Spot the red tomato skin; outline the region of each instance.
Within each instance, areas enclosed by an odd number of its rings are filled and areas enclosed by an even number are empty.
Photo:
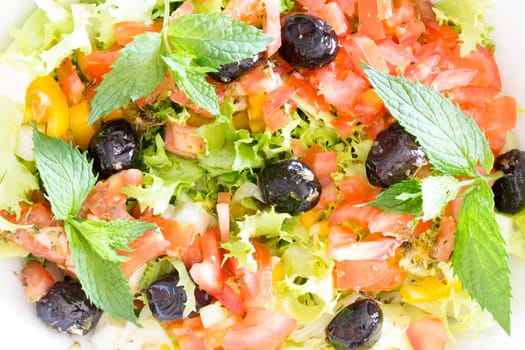
[[[166,150],[180,156],[192,158],[196,158],[198,153],[204,151],[204,140],[200,137],[196,135],[197,131],[196,127],[181,125],[173,122],[169,122],[166,127],[164,137]]]
[[[157,231],[150,230],[145,232],[144,234],[134,241],[129,244],[128,245],[131,251],[119,251],[119,254],[128,258],[128,260],[122,263],[121,266],[123,272],[126,277],[129,277],[137,269],[149,261],[165,254],[170,245],[169,241],[165,240],[161,233]]]
[[[21,271],[19,276],[26,293],[27,300],[30,302],[36,302],[46,295],[50,288],[54,285],[55,281],[52,275],[45,268],[41,263],[33,260],[29,260]]]
[[[85,86],[78,74],[75,67],[72,62],[70,58],[66,58],[58,68],[57,73],[58,82],[63,92],[66,97],[67,101],[70,106],[78,103],[82,101],[84,97]]]
[[[113,25],[113,29],[115,37],[116,43],[121,46],[125,46],[133,40],[135,36],[149,32],[160,32],[161,28],[157,26],[146,24],[141,22],[133,21],[121,21],[123,22],[118,22]]]
[[[377,1],[363,0],[357,0],[358,14],[359,19],[358,29],[359,33],[363,34],[375,40],[377,40],[385,38],[385,34],[384,29],[379,17],[378,10],[378,6]]]
[[[407,277],[407,272],[387,261],[369,260],[343,260],[336,263],[334,272],[336,288],[340,290],[371,291],[388,291],[393,290],[399,287]]]
[[[446,348],[447,338],[445,327],[442,321],[432,316],[426,316],[424,318],[411,322],[406,331],[407,336],[414,350],[443,350]]]
[[[102,80],[104,75],[110,71],[113,64],[118,57],[119,53],[118,49],[113,49],[108,51],[94,51],[88,55],[82,54],[78,54],[78,64],[81,71],[88,80],[93,81],[100,83]]]
[[[226,332],[222,344],[223,350],[276,350],[281,346],[291,333],[296,325],[296,321],[289,317],[276,311],[271,311],[258,308],[253,308],[248,311],[244,319]]]

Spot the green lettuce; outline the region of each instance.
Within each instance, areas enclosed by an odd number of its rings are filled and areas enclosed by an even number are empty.
[[[459,38],[462,43],[460,49],[461,56],[467,55],[470,51],[474,50],[478,44],[489,47],[492,43],[488,35],[492,29],[485,24],[485,14],[488,8],[493,8],[493,4],[488,0],[445,0],[434,4],[434,11],[440,23],[446,23],[451,24],[456,28],[459,33]]]

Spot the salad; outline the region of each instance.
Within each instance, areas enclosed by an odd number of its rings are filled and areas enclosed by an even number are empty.
[[[517,116],[515,99],[501,94],[501,83],[487,27],[481,21],[487,3],[447,1],[434,5],[426,1],[126,1],[106,1],[37,1],[39,9],[29,18],[1,59],[2,71],[18,83],[1,93],[4,112],[1,217],[1,254],[27,258],[19,277],[41,320],[63,333],[88,334],[96,348],[216,349],[308,348],[443,349],[458,331],[479,330],[495,322],[510,332],[510,289],[507,253],[522,254],[524,156],[511,137]]]

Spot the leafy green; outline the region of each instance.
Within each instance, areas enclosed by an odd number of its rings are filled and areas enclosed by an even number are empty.
[[[412,134],[423,148],[431,163],[435,169],[447,175],[473,177],[477,176],[477,167],[479,162],[484,170],[489,172],[493,165],[494,157],[483,133],[472,118],[466,116],[458,106],[435,90],[419,83],[413,83],[403,78],[398,78],[381,71],[375,70],[363,63],[363,68],[371,84],[388,109],[408,133]]]
[[[180,50],[191,53],[195,57],[198,65],[218,68],[222,65],[248,58],[254,54],[265,50],[266,47],[273,39],[265,35],[254,27],[250,26],[243,22],[238,21],[228,16],[223,16],[216,14],[193,14],[195,15],[182,16],[174,19],[170,24],[167,33],[168,37],[176,52]]]
[[[421,184],[416,179],[409,179],[393,185],[381,192],[374,201],[368,203],[368,205],[391,212],[419,215],[422,211],[423,200],[422,202]]]
[[[489,35],[491,28],[486,25],[485,20],[485,14],[488,8],[492,8],[493,4],[488,0],[446,0],[435,3],[433,6],[434,11],[440,23],[445,23],[454,25],[459,32],[459,39],[462,43],[460,47],[460,52],[463,57],[471,51],[476,49],[476,45],[486,45],[491,42]]]
[[[166,67],[161,55],[161,47],[162,39],[160,34],[156,33],[145,33],[134,37],[133,41],[123,48],[113,66],[112,70],[105,75],[92,102],[89,122],[90,124],[114,110],[140,98],[149,95],[166,78]]]
[[[169,182],[169,183],[160,177],[148,173],[144,178],[144,185],[140,186],[127,186],[121,189],[121,192],[129,196],[129,197],[137,199],[142,212],[147,208],[152,209],[154,215],[159,215],[165,212],[175,191],[177,184],[173,182]]]
[[[17,107],[16,102],[4,96],[0,96],[0,104],[3,108],[0,117],[0,122],[2,126],[0,129],[0,164],[0,209],[12,210],[18,214],[20,210],[19,206],[19,202],[24,199],[34,190],[38,188],[38,182],[36,178],[18,159],[15,154],[19,126],[22,119],[22,113]]]
[[[107,261],[100,256],[89,240],[67,220],[65,227],[70,248],[71,248],[74,266],[83,288],[90,300],[97,306],[111,315],[117,317],[134,322],[136,319],[133,309],[133,296],[129,285],[121,269],[119,262],[111,261]]]
[[[188,273],[184,264],[181,260],[177,259],[171,259],[171,262],[177,271],[179,276],[179,281],[177,286],[183,287],[186,294],[186,299],[185,306],[183,312],[183,317],[187,317],[192,312],[197,310],[196,304],[195,293],[196,288],[195,284]]]
[[[76,215],[90,191],[94,186],[96,179],[92,174],[91,164],[87,160],[86,155],[59,139],[54,138],[41,134],[34,126],[33,131],[35,160],[54,214],[57,219],[63,220],[75,268],[76,273],[86,294],[95,305],[113,316],[134,322],[136,318],[134,313],[133,296],[129,285],[121,269],[121,263],[127,259],[117,254],[116,250],[129,250],[127,244],[142,235],[145,231],[155,229],[155,225],[132,220],[94,221],[82,219]]]
[[[264,160],[258,152],[259,145],[247,130],[236,130],[232,122],[224,117],[217,119],[214,123],[203,126],[198,130],[198,135],[204,138],[206,145],[206,152],[198,155],[199,163],[203,167],[207,169],[211,176],[215,176],[229,173],[233,171],[241,171],[245,169],[258,168],[264,166]]]
[[[42,134],[33,125],[33,137],[35,144],[34,154],[37,167],[46,189],[53,189],[46,192],[47,196],[52,206],[53,213],[57,219],[64,220],[71,216],[75,216],[81,208],[87,196],[95,185],[96,179],[91,170],[92,166],[80,152],[74,150],[71,145],[67,144],[60,139],[49,137]]]
[[[507,261],[507,253],[505,249],[505,243],[500,233],[500,228],[494,217],[494,203],[492,191],[487,182],[479,180],[475,185],[465,196],[459,215],[455,243],[456,248],[452,257],[452,265],[463,286],[469,293],[482,307],[487,309],[506,332],[510,334],[510,299],[511,295],[509,278],[510,272]]]

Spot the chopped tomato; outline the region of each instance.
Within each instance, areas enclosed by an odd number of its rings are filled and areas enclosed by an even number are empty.
[[[81,211],[82,215],[92,214],[103,220],[124,219],[133,219],[126,206],[127,196],[119,191],[123,186],[137,186],[142,184],[142,172],[137,169],[123,170],[109,177],[108,179],[98,182],[95,187],[88,196]]]
[[[191,244],[196,233],[193,225],[179,222],[175,220],[165,218],[158,216],[142,215],[140,219],[154,224],[158,226],[165,240],[170,243],[169,249],[170,253],[176,256],[183,256],[185,252]]]
[[[386,237],[380,236],[373,239],[358,241],[355,239],[355,235],[348,234],[332,227],[328,237],[328,256],[335,261],[352,260],[384,260],[394,255],[396,249],[400,246],[401,242],[391,237]]]
[[[406,331],[407,336],[414,350],[443,350],[446,348],[447,338],[445,327],[442,321],[432,316],[426,316],[424,318],[411,322]]]
[[[45,259],[56,264],[59,267],[74,277],[74,267],[65,231],[62,227],[56,227],[50,226],[45,228],[44,228],[35,233],[22,229],[18,229],[16,232],[8,234],[7,239],[12,242],[22,247],[34,255],[39,258]]]
[[[343,11],[337,2],[328,2],[314,12],[315,15],[321,18],[329,24],[334,30],[337,35],[342,35],[348,32],[350,25]]]
[[[378,1],[362,0],[357,0],[358,16],[359,20],[358,27],[358,32],[364,35],[375,40],[381,39],[385,38],[385,34],[382,23],[379,16],[378,7]]]
[[[113,64],[116,60],[118,58],[119,52],[117,49],[112,49],[108,51],[94,51],[86,56],[83,52],[79,52],[78,57],[78,65],[81,71],[88,80],[93,81],[100,83],[102,80],[104,75],[110,71]]]
[[[206,350],[207,348],[204,341],[205,331],[200,317],[195,317],[178,321],[172,321],[167,323],[167,327],[169,334],[174,337],[182,350]]]
[[[453,216],[445,216],[441,218],[438,230],[438,234],[436,240],[430,253],[433,258],[442,261],[448,262],[454,248],[456,225]]]
[[[432,223],[431,221],[427,221],[423,222],[419,220],[415,222],[416,218],[414,215],[402,214],[380,211],[368,222],[368,229],[372,232],[386,232],[402,234],[418,235],[429,229]]]
[[[198,153],[204,151],[204,141],[201,137],[196,135],[197,131],[196,127],[181,125],[174,122],[169,122],[166,126],[164,136],[166,150],[180,156],[187,157],[196,158]]]
[[[506,141],[507,132],[516,127],[517,119],[517,110],[516,101],[513,97],[507,96],[502,96],[494,99],[487,103],[485,112],[481,118],[475,118],[477,123],[485,133],[492,151],[497,155],[500,153],[504,146]]]
[[[149,32],[160,32],[161,28],[158,26],[146,24],[141,22],[133,21],[124,21],[122,22],[118,22],[113,25],[113,29],[115,37],[116,43],[121,46],[124,46],[131,42],[135,36]]]
[[[311,11],[316,11],[320,9],[325,4],[326,0],[297,0],[297,3],[301,4],[306,10]]]
[[[70,58],[66,58],[58,68],[57,73],[58,82],[62,89],[67,99],[68,105],[73,105],[78,103],[82,101],[84,94],[85,86],[78,74],[75,67],[72,62]]]
[[[221,268],[222,258],[222,254],[219,249],[218,242],[218,231],[214,229],[209,229],[203,235],[200,243],[202,254],[202,262],[197,263],[192,265],[189,272],[196,284],[207,292],[212,295],[219,295],[223,292],[224,284],[224,274]]]
[[[281,35],[280,12],[280,0],[261,0],[263,4],[265,10],[263,24],[263,29],[266,35],[267,35],[275,39],[267,46],[267,53],[268,57],[274,54],[278,50],[281,45]]]
[[[165,254],[166,250],[170,247],[170,242],[166,240],[160,232],[155,230],[145,231],[145,233],[134,241],[128,244],[130,251],[119,251],[119,254],[128,258],[129,259],[121,264],[122,271],[127,278],[137,269],[149,261]]]
[[[221,14],[237,19],[241,21],[246,22],[251,25],[257,26],[261,22],[263,9],[263,4],[262,0],[230,0]]]
[[[371,291],[387,291],[397,289],[403,282],[407,275],[406,271],[393,264],[388,261],[368,260],[344,260],[336,262],[334,271],[336,288],[340,290]]]
[[[374,40],[364,35],[358,34],[352,34],[349,38],[356,46],[359,50],[359,57],[364,61],[374,68],[388,73],[389,69],[385,60],[385,59]]]
[[[450,90],[457,87],[464,87],[470,84],[473,79],[477,73],[477,70],[466,68],[457,68],[443,71],[437,74],[432,81],[431,85],[437,90],[441,92],[445,91]]]
[[[53,215],[49,206],[42,203],[37,203],[30,205],[24,202],[19,202],[20,209],[20,213],[18,219],[15,213],[10,214],[5,210],[0,210],[0,216],[13,223],[23,225],[36,225],[38,229],[38,227],[54,226],[56,223],[53,218]]]
[[[293,72],[286,81],[286,85],[293,88],[296,92],[296,96],[304,100],[317,109],[321,111],[329,111],[330,107],[319,92],[317,88],[314,87],[308,79],[297,72]]]
[[[279,87],[265,95],[264,100],[263,107],[262,105],[265,123],[269,130],[273,132],[277,130],[287,124],[288,118],[286,114],[281,109],[286,102],[293,96],[295,92],[293,88],[284,85]],[[280,115],[280,118],[275,117]]]
[[[33,260],[29,260],[21,271],[19,276],[25,289],[26,295],[29,302],[36,302],[46,295],[50,288],[54,285],[55,281],[52,275],[45,268],[41,263]]]
[[[222,344],[223,350],[275,350],[281,347],[281,346],[291,333],[296,325],[296,321],[288,316],[275,311],[271,311],[258,308],[253,308],[248,311],[244,319],[226,332]]]

